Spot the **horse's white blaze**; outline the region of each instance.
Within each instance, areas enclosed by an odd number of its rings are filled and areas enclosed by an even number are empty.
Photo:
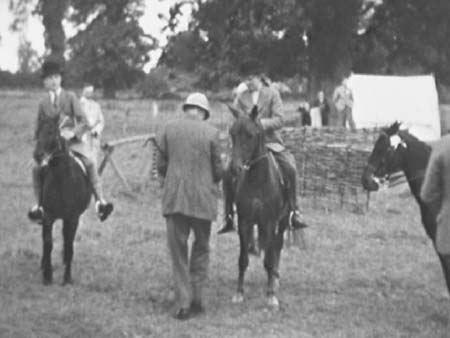
[[[272,296],[268,296],[267,301],[267,305],[272,308],[277,308],[279,307],[279,303],[278,298],[274,295],[270,295]]]
[[[390,137],[390,143],[392,148],[397,149],[400,145],[406,148],[406,144],[401,138],[399,135],[395,134]]]
[[[232,303],[236,304],[238,303],[242,303],[244,301],[244,297],[243,294],[238,292],[238,293],[235,294],[232,298]]]

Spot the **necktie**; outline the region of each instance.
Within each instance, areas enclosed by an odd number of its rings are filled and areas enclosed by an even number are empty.
[[[58,111],[59,105],[59,97],[57,93],[55,91],[53,94],[53,105],[55,110]]]

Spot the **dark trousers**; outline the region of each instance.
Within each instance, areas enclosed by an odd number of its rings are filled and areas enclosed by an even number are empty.
[[[293,154],[286,150],[281,152],[272,152],[281,170],[285,187],[287,197],[290,204],[291,211],[294,211],[298,209],[297,200],[297,177],[298,177],[295,159]],[[224,216],[233,215],[233,208],[235,189],[234,178],[230,169],[228,168],[225,173],[223,180],[224,208]]]
[[[204,286],[207,280],[209,263],[209,255],[210,251],[209,242],[211,230],[211,221],[199,219],[179,214],[175,214],[166,217],[167,237],[169,250],[171,258],[175,287],[180,308],[188,308],[192,301],[202,303]],[[191,230],[193,231],[195,238],[192,246],[190,259],[188,261],[188,238]]]
[[[353,118],[352,109],[348,107],[345,107],[343,110],[337,111],[338,122],[338,126],[344,127],[345,128],[346,126],[347,121],[351,130],[357,129]]]

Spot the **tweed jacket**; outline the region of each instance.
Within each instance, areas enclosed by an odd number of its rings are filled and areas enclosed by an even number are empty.
[[[71,141],[71,149],[87,156],[90,156],[90,147],[82,141],[84,133],[89,129],[86,117],[75,94],[72,92],[62,89],[58,96],[57,103],[53,104],[51,96],[48,92],[39,103],[37,120],[35,130],[35,139],[43,121],[54,116],[59,115],[60,127],[61,130],[66,129],[73,130],[77,140]]]
[[[209,221],[215,220],[217,216],[218,183],[223,175],[223,168],[220,156],[219,134],[217,129],[206,122],[184,118],[168,122],[156,138],[156,143],[159,150],[157,165],[158,172],[165,177],[162,200],[162,212],[164,216],[179,214]]]
[[[336,87],[335,91],[334,91],[332,99],[337,111],[341,111],[345,109],[347,107],[351,109],[353,108],[353,95],[351,89],[343,85],[339,85],[341,86]]]
[[[434,146],[427,167],[423,184],[421,190],[421,199],[438,213],[436,218],[437,226],[435,242],[437,251],[442,254],[450,254],[450,136],[445,136]]]
[[[278,130],[282,128],[284,124],[282,108],[282,101],[279,92],[275,89],[269,86],[264,86],[260,89],[257,105],[260,119],[265,131],[265,139],[266,143],[278,143],[283,145],[283,142]],[[234,106],[239,110],[249,115],[254,105],[253,102],[252,93],[247,89],[238,94],[234,102]]]

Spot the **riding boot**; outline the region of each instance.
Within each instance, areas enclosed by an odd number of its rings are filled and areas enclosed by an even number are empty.
[[[291,225],[294,230],[301,229],[308,227],[305,223],[301,221],[300,217],[301,217],[298,206],[297,201],[297,173],[295,160],[292,154],[286,151],[281,152],[277,152],[273,153],[279,165],[284,180],[284,184],[289,205],[290,213],[290,221]]]
[[[113,204],[106,201],[104,197],[103,192],[101,181],[97,171],[97,169],[92,161],[87,160],[84,157],[84,162],[86,166],[88,177],[91,184],[94,196],[96,200],[96,209],[99,219],[103,222],[110,215],[113,210]]]
[[[42,169],[39,164],[35,164],[32,170],[32,174],[33,188],[34,193],[37,204],[32,207],[28,212],[28,218],[32,221],[38,224],[42,224],[44,213],[43,209],[41,205],[42,181]]]
[[[234,199],[233,200],[234,193],[233,184],[234,186],[233,178],[230,171],[227,169],[223,178],[222,186],[223,190],[224,210],[224,223],[222,227],[218,232],[218,234],[223,234],[228,232],[235,231],[234,218],[234,211],[233,207]]]

